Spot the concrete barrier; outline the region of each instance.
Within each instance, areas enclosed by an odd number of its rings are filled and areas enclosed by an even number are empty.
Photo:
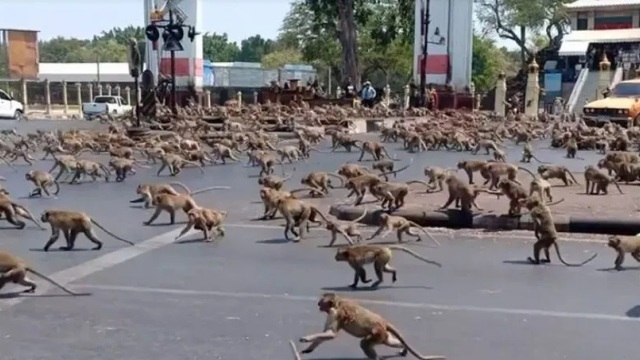
[[[405,210],[399,209],[392,214],[404,217],[424,227],[441,227],[455,229],[485,229],[497,231],[527,230],[532,231],[534,226],[533,222],[528,215],[518,216],[513,216],[493,214],[472,214],[456,209],[451,209],[440,211],[428,211]],[[640,220],[621,220],[616,218],[596,217],[587,218],[578,216],[554,215],[554,223],[558,232],[625,235],[637,235],[640,231]],[[332,205],[329,212],[339,220],[350,221],[362,215],[364,208],[342,205]],[[386,211],[380,209],[373,211],[368,210],[367,215],[359,222],[370,225],[378,225],[380,214]]]

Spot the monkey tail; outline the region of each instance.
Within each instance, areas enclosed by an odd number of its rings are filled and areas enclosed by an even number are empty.
[[[410,158],[410,160],[408,164],[396,170],[389,172],[379,174],[379,176],[383,177],[388,175],[395,174],[396,174],[409,168],[412,164],[414,160],[413,158]]]
[[[118,240],[126,243],[133,246],[134,245],[136,245],[134,243],[128,240],[122,238],[116,235],[110,231],[108,230],[92,218],[89,220],[95,225],[105,232],[113,237]]]
[[[277,161],[280,166],[281,166],[282,172],[282,176],[286,176],[285,167],[285,166],[281,159],[280,161],[279,158]]]
[[[15,208],[13,209],[18,208],[25,212],[28,216],[29,219],[37,226],[42,230],[46,230],[34,217],[32,213],[25,207],[21,205],[15,203],[11,203],[11,205]]]
[[[55,193],[54,191],[53,193],[54,195],[58,195],[60,190],[60,187],[58,182],[54,180],[53,183],[56,187]]]
[[[438,262],[434,261],[428,259],[408,248],[400,245],[388,245],[387,247],[392,250],[398,250],[406,253],[412,255],[412,256],[429,264],[436,265],[434,266],[442,267],[442,264]]]
[[[193,194],[189,188],[184,184],[181,182],[176,181],[174,182],[169,182],[169,185],[174,186],[180,187],[183,190],[188,194],[192,195]]]
[[[421,360],[446,360],[446,357],[437,355],[424,356],[420,354],[410,345],[407,342],[399,331],[391,324],[387,324],[386,330],[396,337],[405,347],[412,355]]]
[[[528,173],[535,179],[536,177],[536,175],[528,169],[527,168],[518,166],[518,169],[521,170],[522,170]]]
[[[196,162],[190,161],[185,161],[186,163],[191,164],[195,166],[200,170],[203,175],[205,174],[205,172],[202,166]]]
[[[432,235],[421,226],[418,224],[414,222],[410,221],[410,224],[413,226],[418,228],[419,229],[426,235],[435,243],[437,247],[440,247],[441,245]]]
[[[388,158],[393,161],[399,161],[399,159],[395,158],[390,155],[385,147],[382,148],[384,153],[387,157]]]
[[[5,157],[0,157],[1,160],[14,170],[14,172],[17,172],[18,171],[10,162],[5,159]]]
[[[297,350],[297,348],[295,344],[292,340],[289,340],[289,344],[294,356],[294,360],[301,360],[301,358]]]
[[[623,193],[617,181],[616,181],[612,179],[612,181],[619,191],[620,194],[624,194]]]
[[[231,187],[227,186],[210,186],[212,187],[208,187],[196,190],[188,195],[193,195],[210,191],[214,190],[227,189],[231,189]]]
[[[596,253],[592,256],[584,261],[580,263],[569,263],[567,262],[562,258],[560,250],[558,245],[556,241],[554,241],[553,244],[556,251],[556,253],[559,259],[565,266],[574,267],[579,267],[584,265],[596,258],[599,255]]]
[[[576,179],[572,173],[567,169],[566,171],[570,176],[573,181],[578,185],[580,185],[580,184]]]
[[[531,155],[533,159],[537,161],[538,163],[545,164],[549,164],[549,162],[544,162],[538,159],[536,156],[532,155]]]
[[[110,169],[108,167],[101,163],[99,163],[100,168],[101,168],[105,175],[105,176],[109,176],[111,173]]]
[[[550,202],[545,204],[545,206],[551,206],[556,205],[563,202],[565,199],[563,198],[554,202]]]
[[[364,219],[367,214],[368,210],[365,208],[362,215],[355,219],[351,221],[352,225],[353,223],[357,223],[359,222],[363,219]]]
[[[339,180],[340,180],[341,184],[340,187],[344,187],[345,183],[344,185],[345,180],[344,177],[341,176],[333,173],[327,173],[328,176],[333,177]]]
[[[64,286],[45,275],[29,267],[28,266],[25,270],[28,272],[33,274],[47,281],[56,286],[68,294],[74,296],[85,296],[92,295],[89,293],[78,293],[70,290]]]

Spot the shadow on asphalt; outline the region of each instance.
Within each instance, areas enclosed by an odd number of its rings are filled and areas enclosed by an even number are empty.
[[[376,288],[374,288],[367,286],[358,287],[354,289],[348,286],[330,287],[322,287],[321,289],[325,291],[336,292],[353,292],[370,291],[374,291],[388,289],[417,289],[430,290],[434,288],[427,286],[413,286],[409,285],[405,286],[381,285]]]

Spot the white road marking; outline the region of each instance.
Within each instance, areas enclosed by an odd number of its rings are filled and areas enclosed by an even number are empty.
[[[63,286],[93,274],[110,268],[154,250],[173,243],[175,238],[182,229],[176,229],[136,244],[135,246],[130,246],[122,248],[99,257],[55,273],[48,276]],[[10,307],[19,304],[30,297],[14,297],[0,302],[0,312]],[[36,293],[44,293],[54,286],[45,281],[38,281],[39,286]]]
[[[88,261],[66,269],[49,275],[52,279],[64,286],[83,278],[118,265],[151,251],[173,243],[175,238],[182,229],[180,228],[164,233],[136,244],[135,246],[125,247]],[[282,226],[274,225],[253,224],[239,223],[225,224],[225,227],[268,229],[284,230]],[[30,297],[17,297],[0,301],[0,312],[18,304]],[[43,293],[52,288],[52,285],[45,281],[39,281],[38,293]],[[530,239],[530,237],[520,236],[515,235],[511,236],[506,234],[502,237],[507,237],[511,239],[521,238],[526,239]],[[585,242],[602,242],[595,240],[586,240],[576,239],[568,241]],[[452,234],[433,233],[434,236],[439,236],[450,238]],[[473,234],[465,235],[464,236],[481,238],[483,236]],[[184,236],[197,233],[193,230]],[[364,233],[373,229],[362,229]],[[489,235],[497,238],[499,235]]]
[[[640,322],[640,318],[633,318],[621,315],[590,313],[580,313],[542,310],[534,309],[519,309],[448,305],[427,303],[420,303],[362,299],[356,299],[363,304],[380,305],[403,308],[414,308],[439,311],[457,311],[483,313],[490,313],[514,315],[591,320],[627,321],[636,322]],[[304,302],[316,302],[319,296],[253,293],[174,289],[108,285],[74,284],[74,287],[88,289],[112,291],[165,294],[220,297],[235,298],[263,299],[297,301]]]

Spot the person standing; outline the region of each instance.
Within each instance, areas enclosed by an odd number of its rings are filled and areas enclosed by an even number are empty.
[[[363,86],[363,87],[361,91],[361,97],[363,106],[371,108],[374,106],[374,101],[377,95],[376,90],[372,87],[370,82],[366,81]]]

